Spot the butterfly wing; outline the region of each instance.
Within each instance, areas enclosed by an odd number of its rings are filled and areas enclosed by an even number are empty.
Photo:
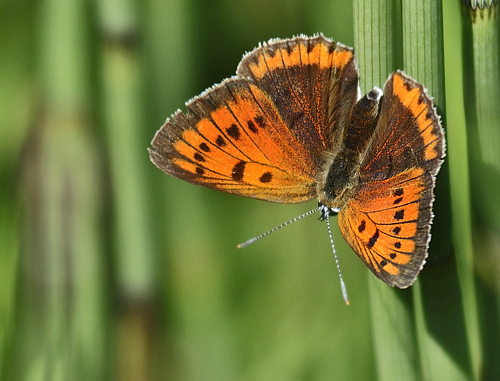
[[[348,205],[339,212],[339,224],[341,232],[353,249],[374,274],[389,285],[404,288],[412,284],[424,264],[427,253],[427,247],[430,236],[429,228],[432,217],[432,190],[434,181],[431,174],[421,169],[411,169],[384,181],[368,183],[360,187],[355,197],[348,201]]]
[[[353,249],[374,274],[389,285],[404,288],[412,284],[425,262],[430,236],[434,181],[444,156],[445,145],[444,134],[432,103],[422,86],[401,72],[395,72],[385,84],[379,119],[374,134],[373,140],[360,167],[360,184],[347,204],[339,213],[339,224],[343,235]]]
[[[339,139],[354,104],[358,97],[358,75],[353,52],[351,48],[344,46],[322,36],[322,34],[312,38],[302,36],[286,40],[273,40],[259,47],[244,57],[237,70],[238,75],[250,79],[269,96],[292,134],[318,162],[323,159],[324,150],[331,150],[340,143]]]
[[[280,202],[299,202],[315,197],[315,179],[311,169],[314,165],[312,158],[302,145],[293,138],[274,106],[267,96],[248,80],[237,78],[233,78],[211,89],[187,104],[188,113],[176,112],[154,136],[150,153],[151,160],[164,172],[192,183],[238,195]]]
[[[411,168],[421,167],[431,174],[436,175],[440,168],[445,153],[445,143],[443,130],[432,102],[422,85],[418,84],[415,80],[401,72],[397,71],[389,78],[384,87],[384,96],[373,142],[369,148],[361,165],[361,178],[363,182],[375,181],[387,178]]]
[[[337,52],[333,42],[322,37],[312,38],[300,38],[289,40],[276,40],[261,46],[245,56],[240,64],[237,75],[208,90],[187,104],[187,114],[179,111],[169,118],[155,136],[150,151],[151,160],[164,172],[192,183],[243,196],[284,203],[302,202],[316,197],[316,178],[331,128],[327,125],[337,123],[335,118],[346,119],[356,97],[357,76],[351,50],[343,47]],[[352,101],[341,111],[332,111],[339,100],[333,100],[330,92],[333,88],[335,97],[346,93]],[[351,67],[351,77],[340,84],[338,79],[343,67]]]

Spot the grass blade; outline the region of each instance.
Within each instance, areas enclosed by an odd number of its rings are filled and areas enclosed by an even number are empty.
[[[419,379],[418,356],[412,312],[411,293],[407,290],[392,289],[369,273],[369,280],[371,318],[375,357],[379,379],[390,380],[414,380]],[[396,59],[394,46],[395,32],[395,14],[396,10],[394,2],[367,0],[356,0],[354,4],[355,45],[360,75],[361,87],[363,94],[375,86],[382,87],[389,75],[395,68]]]
[[[467,338],[464,323],[462,301],[451,249],[451,227],[449,195],[448,164],[446,159],[437,179],[435,211],[436,215],[432,229],[433,237],[429,250],[429,257],[425,268],[414,288],[414,302],[416,314],[416,324],[421,364],[422,374],[425,379],[432,379],[436,374],[449,379],[469,379],[471,373]],[[403,24],[403,50],[405,71],[427,87],[442,118],[443,125],[446,127],[444,87],[444,63],[442,17],[442,6],[440,0],[426,0],[417,2],[404,0],[402,6]]]
[[[500,225],[498,193],[500,186],[500,131],[498,127],[498,106],[500,102],[500,59],[498,1],[465,1],[465,27],[467,43],[465,67],[468,73],[474,73],[466,76],[465,100],[467,123],[467,133],[469,153],[473,226],[474,250],[474,266],[478,276],[478,293],[483,337],[482,350],[484,361],[481,376],[485,379],[494,378],[500,371],[499,357],[500,351],[498,344],[500,340],[500,330],[498,329],[500,309],[500,293],[498,249],[500,241]],[[477,351],[474,355],[477,367],[481,367],[481,352]]]
[[[31,133],[26,144],[22,162],[22,177],[19,183],[23,205],[20,244],[19,280],[17,293],[16,314],[9,349],[10,360],[5,369],[5,377],[24,378],[73,379],[78,376],[91,379],[102,378],[105,365],[104,345],[102,239],[100,226],[102,206],[100,200],[102,185],[99,180],[98,152],[92,132],[88,111],[90,106],[88,39],[84,2],[51,0],[40,2],[38,17],[36,21],[39,53],[36,65],[41,90],[37,105],[39,112],[33,120]]]
[[[460,7],[444,2],[443,10],[445,69],[445,81],[447,126],[453,126],[447,130],[449,159],[451,199],[453,226],[452,232],[457,266],[457,270],[462,298],[464,319],[468,345],[471,358],[472,374],[475,379],[479,379],[482,363],[482,353],[480,341],[478,315],[473,264],[472,227],[470,198],[469,167],[468,159],[466,119],[464,106],[464,59],[461,47],[463,45],[461,24],[456,21],[461,19]]]

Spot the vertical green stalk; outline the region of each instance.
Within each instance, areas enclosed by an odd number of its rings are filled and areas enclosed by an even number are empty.
[[[494,2],[489,7],[485,4],[468,10],[467,14],[472,25],[472,48],[474,71],[474,100],[468,97],[467,101],[474,104],[476,117],[477,139],[478,158],[496,174],[500,173],[500,151],[499,147],[500,137],[500,130],[498,126],[498,107],[500,99],[500,72],[499,47],[498,3]],[[497,225],[500,220],[498,213],[494,213],[496,217]],[[484,203],[491,201],[491,196]]]
[[[23,192],[22,237],[20,252],[18,300],[14,327],[9,352],[10,360],[5,369],[6,378],[37,379],[72,379],[76,378],[97,379],[102,377],[105,364],[102,290],[103,282],[102,246],[100,229],[101,187],[96,145],[91,133],[89,117],[89,69],[85,3],[81,1],[47,0],[39,4],[40,15],[37,20],[38,78],[40,85],[39,112],[34,120],[30,137],[26,145],[20,188]]]
[[[500,353],[499,345],[500,333],[498,329],[500,310],[500,263],[498,253],[500,238],[500,226],[498,190],[500,186],[500,132],[498,115],[500,102],[500,58],[498,4],[497,0],[464,1],[466,18],[466,36],[470,38],[471,43],[467,44],[467,51],[466,61],[467,67],[474,75],[468,75],[467,90],[465,96],[467,123],[467,132],[470,166],[471,193],[474,236],[474,266],[481,281],[478,288],[482,291],[479,295],[482,314],[483,333],[488,332],[483,338],[484,369],[482,375],[485,379],[499,373],[500,367],[498,360]]]
[[[414,302],[416,314],[416,324],[423,379],[433,379],[437,373],[442,377],[457,380],[470,378],[471,368],[468,342],[464,322],[463,302],[455,269],[449,244],[451,236],[450,204],[447,202],[449,197],[448,174],[448,164],[446,160],[437,178],[436,199],[434,210],[436,215],[432,230],[433,240],[429,249],[429,257],[425,268],[414,287]],[[419,82],[424,84],[432,98],[446,128],[444,96],[444,74],[443,69],[444,61],[441,0],[426,0],[417,2],[409,0],[403,0],[402,8],[403,24],[403,50],[405,71]]]
[[[0,376],[5,368],[9,368],[10,364],[5,359],[8,349],[9,341],[12,340],[12,329],[14,325],[13,320],[16,302],[16,288],[19,256],[20,230],[19,223],[18,202],[17,198],[13,197],[14,190],[4,186],[6,198],[0,199],[0,230],[2,233],[0,240],[0,285],[4,288],[0,298]]]
[[[146,138],[140,133],[144,118],[142,112],[140,63],[136,44],[139,38],[135,7],[132,2],[110,2],[102,1],[98,3],[100,19],[105,41],[102,52],[102,76],[104,96],[104,114],[111,168],[111,183],[115,199],[114,212],[115,229],[114,234],[117,255],[116,260],[119,291],[125,295],[150,295],[153,283],[153,273],[152,252],[150,244],[146,205],[145,172],[149,164],[146,148],[138,143]]]
[[[4,356],[10,352],[17,301],[17,280],[21,237],[20,233],[22,220],[19,211],[18,173],[19,167],[19,160],[33,110],[33,93],[31,84],[33,83],[33,72],[31,64],[33,56],[31,47],[33,39],[30,27],[33,23],[35,8],[18,1],[12,2],[4,1],[0,3],[0,36],[7,36],[0,44],[0,81],[1,85],[0,90],[0,240],[0,286],[2,290],[0,294],[0,378],[4,379],[2,369],[7,369],[12,365],[10,360]]]
[[[360,82],[362,93],[366,93],[375,86],[382,87],[389,75],[395,68],[394,41],[394,20],[395,6],[394,2],[388,1],[364,0],[354,0],[354,21],[356,57],[360,72],[361,77]]]
[[[404,70],[419,82],[424,83],[427,90],[433,98],[434,103],[438,110],[444,108],[444,92],[443,69],[444,62],[443,53],[442,15],[441,0],[425,0],[417,2],[408,0],[402,0],[402,11]]]
[[[476,7],[467,9],[467,29],[471,32],[472,40],[471,64],[474,72],[470,91],[466,95],[466,100],[469,124],[468,133],[471,165],[475,170],[471,173],[473,182],[490,185],[475,188],[472,197],[475,209],[475,222],[479,224],[478,228],[489,232],[494,230],[496,236],[500,230],[500,218],[495,206],[499,206],[497,190],[500,185],[500,129],[498,125],[498,106],[500,102],[500,68],[498,3],[494,0],[490,6],[481,3]]]
[[[411,303],[411,294],[407,291],[391,288],[376,278],[370,273],[369,278],[372,330],[376,363],[379,379],[390,380],[414,380],[419,379],[418,354],[415,336]],[[355,0],[354,5],[354,19],[356,55],[360,73],[361,89],[364,94],[375,86],[382,87],[389,75],[395,68],[396,57],[394,53],[395,25],[394,19],[396,10],[394,2],[382,0]]]
[[[103,114],[110,164],[110,170],[113,201],[113,223],[112,240],[115,251],[114,263],[116,267],[117,291],[122,301],[115,332],[116,355],[114,369],[121,378],[146,379],[151,375],[151,362],[153,339],[151,335],[156,308],[154,288],[156,276],[152,244],[150,213],[147,207],[149,198],[146,175],[150,167],[147,152],[149,137],[141,133],[144,123],[142,91],[143,79],[140,67],[139,46],[140,38],[136,4],[132,1],[99,1],[97,9],[104,43],[101,50],[101,76],[103,91]]]
[[[472,236],[469,172],[467,141],[467,128],[464,106],[464,77],[463,36],[462,24],[456,21],[461,19],[460,7],[444,2],[443,12],[445,68],[445,84],[446,104],[448,151],[453,226],[452,231],[460,290],[462,294],[464,320],[467,336],[467,342],[471,358],[472,374],[475,379],[479,379],[482,363],[482,353],[480,341],[475,282],[474,278]]]
[[[479,141],[482,159],[487,165],[491,165],[497,174],[500,173],[500,151],[499,147],[500,137],[500,128],[498,128],[498,106],[500,102],[500,76],[499,43],[498,4],[494,3],[481,9],[477,8],[471,12],[472,17],[474,72],[475,96],[475,103],[477,119],[477,126],[479,130]],[[496,221],[500,221],[496,212]]]

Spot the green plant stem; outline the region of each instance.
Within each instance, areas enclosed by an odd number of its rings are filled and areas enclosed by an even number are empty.
[[[361,90],[363,94],[370,90],[375,86],[382,87],[388,76],[395,68],[394,43],[394,20],[395,6],[393,2],[370,0],[356,0],[354,3],[354,16],[355,44],[356,57],[360,72],[360,82]]]
[[[443,6],[443,23],[445,70],[445,82],[448,156],[449,163],[452,215],[452,234],[454,245],[457,270],[462,298],[463,314],[473,378],[479,380],[482,363],[482,354],[479,331],[479,324],[477,312],[476,290],[474,277],[471,216],[469,174],[468,167],[466,118],[464,108],[464,101],[463,66],[464,60],[462,48],[463,42],[462,37],[463,33],[462,26],[457,20],[461,20],[460,6],[444,1]]]
[[[471,5],[466,1],[466,15],[465,30],[470,42],[467,46],[467,69],[475,75],[466,77],[468,86],[465,96],[470,172],[474,246],[474,266],[478,280],[478,298],[482,315],[481,320],[483,337],[482,342],[484,361],[481,377],[492,380],[500,371],[500,365],[498,361],[500,350],[498,343],[500,339],[500,332],[498,328],[500,312],[500,264],[498,253],[500,238],[500,217],[498,211],[498,189],[500,189],[500,132],[498,118],[498,108],[500,104],[500,59],[498,1],[479,1]]]
[[[411,296],[409,292],[391,288],[377,279],[370,273],[368,283],[370,292],[372,331],[377,369],[379,379],[390,380],[404,379],[409,380],[418,380],[418,354],[414,330],[411,303]],[[375,86],[382,87],[390,73],[395,69],[394,42],[394,15],[395,11],[394,2],[366,0],[359,0],[354,2],[355,44],[360,76],[361,87],[363,94]]]
[[[102,378],[105,363],[104,346],[102,237],[100,227],[102,206],[99,202],[102,190],[100,181],[97,148],[93,138],[89,116],[90,103],[88,45],[88,30],[85,23],[85,7],[82,1],[47,0],[40,3],[37,21],[38,53],[37,69],[40,86],[39,112],[33,122],[33,127],[24,152],[21,185],[24,208],[20,252],[18,301],[8,374],[20,379],[73,379],[77,377],[92,379]]]
[[[450,245],[451,233],[450,205],[448,201],[449,190],[448,165],[446,160],[437,178],[438,185],[435,189],[436,199],[434,207],[436,217],[432,229],[433,235],[426,266],[413,288],[417,335],[419,347],[422,375],[424,379],[433,379],[437,374],[448,379],[465,380],[470,378],[469,354],[464,324],[462,302],[455,266],[449,264],[453,263]],[[419,1],[403,0],[402,6],[403,24],[403,50],[405,71],[419,82],[424,84],[431,96],[444,124],[446,120],[443,115],[444,108],[444,91],[442,13],[441,0],[427,0]]]
[[[153,249],[150,214],[148,208],[149,196],[147,185],[147,174],[150,167],[146,148],[149,142],[149,137],[141,133],[144,122],[142,94],[143,76],[140,67],[139,44],[140,40],[138,19],[136,9],[137,4],[132,1],[97,1],[98,12],[104,43],[100,52],[102,59],[101,73],[102,77],[105,130],[109,155],[113,201],[113,230],[112,239],[115,250],[114,262],[116,267],[117,293],[122,300],[115,327],[116,360],[113,369],[119,378],[148,379],[151,375],[154,340],[151,334],[154,325],[157,308],[155,288],[157,274]]]

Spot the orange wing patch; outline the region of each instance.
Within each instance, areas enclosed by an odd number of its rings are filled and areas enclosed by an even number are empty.
[[[393,94],[398,97],[403,106],[408,109],[416,120],[424,146],[424,157],[427,162],[440,157],[442,138],[442,133],[439,126],[438,118],[429,99],[426,94],[422,86],[414,81],[405,76],[400,72],[393,74]]]
[[[252,72],[256,79],[261,79],[269,73],[269,70],[291,68],[295,66],[301,66],[309,64],[317,64],[320,69],[328,69],[332,67],[342,68],[353,58],[353,54],[351,50],[334,50],[335,45],[323,41],[313,45],[310,49],[306,44],[300,42],[294,45],[288,50],[283,47],[279,46],[274,50],[266,49],[268,45],[262,46],[262,51],[257,60],[249,64],[249,68]]]
[[[157,134],[153,142],[153,148],[150,152],[153,162],[166,172],[200,185],[235,194],[272,201],[292,203],[306,201],[315,197],[315,173],[316,167],[308,153],[295,139],[290,133],[273,104],[265,94],[247,80],[234,78],[212,89],[202,96],[194,99],[188,106],[188,114],[176,113]],[[163,159],[170,157],[168,161]]]
[[[339,224],[342,234],[353,249],[375,275],[390,285],[405,288],[412,284],[424,263],[427,252],[427,246],[429,238],[429,227],[431,218],[430,205],[432,201],[431,189],[433,185],[431,175],[425,172],[420,168],[415,168],[387,180],[361,185],[359,189],[339,214]]]
[[[426,93],[422,85],[418,84],[415,80],[398,71],[391,75],[385,85],[379,117],[372,141],[362,161],[361,170],[362,181],[368,182],[393,176],[412,168],[420,167],[434,175],[438,172],[445,154],[445,146],[444,133],[437,114],[430,98]]]
[[[237,76],[249,79],[271,99],[292,135],[309,153],[317,164],[323,160],[325,151],[340,143],[341,133],[353,105],[357,98],[358,77],[352,49],[336,43],[320,35],[313,38],[308,38],[301,36],[288,40],[271,40],[244,56],[237,69]]]

